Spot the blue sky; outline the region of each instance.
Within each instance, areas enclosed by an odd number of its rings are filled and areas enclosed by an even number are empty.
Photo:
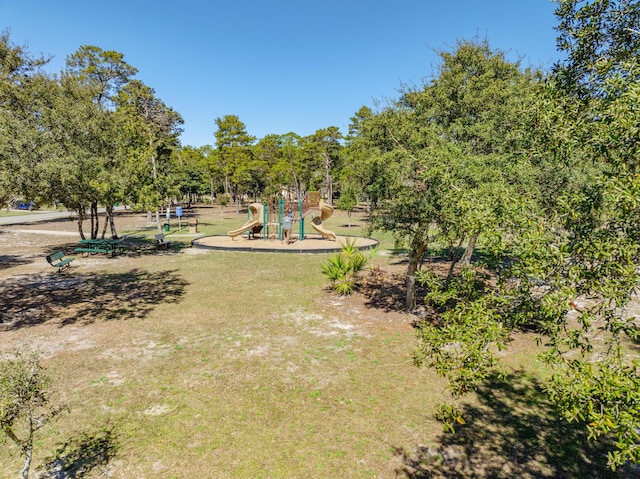
[[[185,121],[182,145],[214,145],[215,118],[230,114],[237,115],[255,137],[292,132],[305,136],[327,126],[337,126],[346,134],[351,117],[363,104],[372,107],[380,100],[397,97],[402,84],[418,85],[430,78],[438,61],[436,50],[453,50],[457,39],[487,38],[491,46],[505,51],[510,59],[522,58],[523,64],[549,69],[556,60],[554,3],[547,0],[215,0],[152,1],[0,0],[0,30],[9,29],[12,43],[27,45],[31,55],[43,54],[54,57],[47,69],[54,74],[63,68],[66,57],[85,44],[123,53],[126,61],[139,70],[136,77],[155,90],[158,97],[181,114]]]

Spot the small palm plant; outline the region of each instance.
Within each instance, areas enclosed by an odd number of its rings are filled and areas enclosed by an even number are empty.
[[[326,262],[321,265],[322,271],[330,280],[332,289],[338,293],[347,296],[353,293],[357,285],[358,274],[368,266],[369,259],[356,247],[355,240],[347,239],[346,243],[341,244],[341,251],[329,258]]]

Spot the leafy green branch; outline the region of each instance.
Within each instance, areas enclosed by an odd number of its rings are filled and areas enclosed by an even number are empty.
[[[16,445],[24,459],[21,475],[21,479],[28,479],[33,456],[36,433],[66,408],[51,406],[47,389],[50,384],[50,379],[40,362],[39,356],[35,353],[23,353],[17,352],[14,358],[0,361],[0,433]]]

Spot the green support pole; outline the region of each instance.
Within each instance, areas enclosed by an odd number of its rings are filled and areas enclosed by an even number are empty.
[[[267,240],[267,235],[268,215],[268,205],[267,203],[263,203],[263,232],[262,237],[263,235],[263,240]]]
[[[304,239],[304,228],[303,207],[303,200],[299,198],[299,223],[300,221],[299,228],[299,236],[298,240],[301,241]]]
[[[250,205],[247,209],[247,220],[249,220],[251,216],[251,214]],[[251,239],[251,230],[250,228],[247,232],[248,238],[249,239]]]
[[[278,238],[281,242],[283,239],[283,235],[282,222],[284,215],[284,198],[281,198],[279,203],[278,222]]]

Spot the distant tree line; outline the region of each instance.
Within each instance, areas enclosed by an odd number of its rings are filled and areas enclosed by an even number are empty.
[[[154,89],[133,78],[138,71],[126,62],[122,53],[104,50],[95,46],[83,46],[67,58],[65,69],[57,75],[46,73],[47,58],[33,58],[25,48],[12,43],[8,33],[4,32],[0,37],[0,206],[8,205],[17,196],[42,203],[57,204],[77,212],[79,233],[84,238],[83,221],[90,217],[91,238],[104,235],[109,227],[112,236],[117,237],[112,208],[119,203],[158,213],[162,208],[176,201],[212,201],[219,194],[232,199],[239,206],[246,199],[264,198],[275,194],[301,198],[310,190],[322,190],[329,201],[340,191],[337,182],[342,167],[343,137],[337,127],[324,128],[305,138],[295,134],[269,135],[259,140],[247,133],[246,127],[235,114],[215,119],[215,147],[208,145],[197,148],[180,145],[179,138],[183,121],[180,115],[156,96]],[[98,207],[106,208],[105,220],[100,230]]]

